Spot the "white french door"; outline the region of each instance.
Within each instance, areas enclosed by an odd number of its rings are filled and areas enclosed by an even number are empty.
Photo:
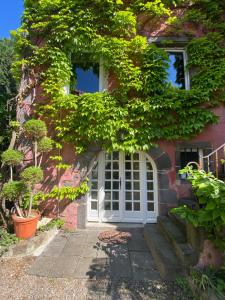
[[[87,217],[88,221],[109,222],[134,222],[139,223],[156,222],[158,212],[157,189],[157,178],[156,169],[154,163],[148,155],[142,152],[137,152],[133,154],[127,154],[123,152],[118,152],[108,153],[102,152],[99,156],[98,162],[92,172],[90,183],[90,192],[88,198],[88,213]]]

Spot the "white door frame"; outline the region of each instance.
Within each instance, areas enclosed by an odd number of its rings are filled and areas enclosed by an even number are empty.
[[[119,192],[119,211],[104,211],[104,200],[105,194],[104,190],[105,178],[105,152],[102,151],[98,157],[98,164],[97,168],[98,170],[98,199],[96,200],[97,204],[97,210],[91,210],[91,201],[94,201],[91,196],[91,190],[88,194],[87,201],[87,220],[97,222],[118,222],[141,223],[156,223],[159,210],[158,195],[158,182],[157,169],[156,165],[154,161],[147,153],[143,152],[138,152],[140,156],[139,158],[140,164],[140,176],[141,207],[141,211],[137,212],[136,216],[139,212],[140,217],[135,217],[135,212],[129,213],[125,210],[124,190],[125,184],[124,176],[125,172],[124,170],[125,162],[125,154],[122,152],[119,153],[119,174],[121,181],[121,186]],[[147,173],[145,159],[146,157],[151,164],[153,172],[153,184],[154,204],[155,212],[148,212],[147,207],[147,182],[146,175]],[[90,182],[91,185],[91,179]]]

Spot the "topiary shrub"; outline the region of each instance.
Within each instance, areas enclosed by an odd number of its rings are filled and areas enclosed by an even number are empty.
[[[23,128],[25,135],[32,139],[34,142],[34,147],[33,151],[34,157],[34,164],[36,168],[37,166],[37,161],[38,141],[47,134],[47,128],[45,122],[41,121],[43,120],[37,120],[33,119],[28,121],[23,125]]]
[[[19,216],[23,216],[19,206],[20,206],[21,199],[22,197],[26,192],[26,188],[25,184],[21,181],[10,181],[6,183],[5,183],[0,194],[0,198],[1,198],[3,202],[3,206],[5,206],[5,202],[6,200],[14,202],[15,207]]]
[[[45,122],[44,122],[41,120],[32,119],[28,121],[23,125],[24,132],[25,134],[26,135],[33,139],[39,139],[47,134],[47,128]]]
[[[35,184],[36,184],[40,183],[43,179],[44,178],[42,169],[39,167],[35,167],[31,166],[23,170],[20,175],[24,183],[27,187],[29,192],[29,208],[27,216],[29,217],[31,215],[31,211],[32,209],[34,192],[33,191]]]
[[[2,158],[2,162],[10,167],[10,177],[12,181],[13,179],[13,172],[12,167],[20,164],[22,161],[24,157],[23,153],[22,153],[19,151],[10,149],[5,151],[4,151],[1,156]]]
[[[44,153],[50,152],[53,148],[53,140],[51,138],[47,137],[43,137],[40,141],[39,139],[38,146],[38,152],[42,153],[41,154],[41,157],[39,161],[39,167],[40,167],[42,162],[43,154]]]
[[[10,201],[17,201],[17,199],[21,197],[25,190],[25,186],[23,182],[21,181],[10,181],[6,183],[3,186],[2,190],[0,194],[1,198],[3,198],[3,197]]]
[[[43,172],[41,168],[37,167],[35,167],[31,166],[23,170],[20,175],[22,180],[23,180],[26,185],[29,186],[33,187],[36,184],[40,183],[43,179]]]

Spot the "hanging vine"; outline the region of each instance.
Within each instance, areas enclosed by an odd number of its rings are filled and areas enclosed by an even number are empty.
[[[75,146],[77,152],[84,152],[91,143],[100,143],[105,150],[121,150],[129,152],[148,149],[160,139],[170,140],[187,139],[199,133],[209,124],[216,122],[217,118],[211,110],[212,106],[224,102],[225,62],[224,36],[225,30],[224,13],[225,5],[223,0],[210,1],[206,0],[179,0],[175,1],[157,0],[152,1],[136,0],[41,0],[37,1],[25,0],[25,9],[22,26],[15,34],[17,46],[18,59],[14,70],[24,68],[34,71],[45,96],[45,102],[38,105],[36,112],[52,120],[51,124],[61,142],[70,142]],[[142,35],[137,20],[143,15],[154,23],[160,22],[166,24],[170,33],[188,35],[188,23],[193,25],[197,38],[193,33],[187,47],[189,60],[188,68],[194,71],[191,81],[191,90],[180,90],[167,82],[168,53],[161,48],[147,42],[147,37]],[[112,90],[95,93],[85,93],[81,95],[65,94],[64,87],[69,85],[73,76],[72,71],[74,64],[86,66],[96,64],[102,61],[107,72],[112,75],[117,84]],[[182,11],[182,17],[177,17],[176,11]],[[58,119],[59,111],[62,111],[63,117]]]

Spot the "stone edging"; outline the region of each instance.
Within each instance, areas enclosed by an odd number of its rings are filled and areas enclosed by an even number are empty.
[[[30,239],[26,240],[22,240],[15,244],[10,247],[9,250],[2,255],[2,258],[18,257],[22,257],[30,255],[32,255],[36,256],[35,253],[42,252],[38,249],[42,250],[54,237],[58,232],[58,231],[57,227],[53,228],[48,231],[42,232]]]

